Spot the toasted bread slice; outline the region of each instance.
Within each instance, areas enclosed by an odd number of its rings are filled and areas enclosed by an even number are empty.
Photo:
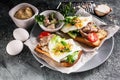
[[[108,33],[106,30],[100,29],[102,30],[99,30],[97,34],[99,39],[102,40],[106,37],[107,37]]]
[[[75,40],[79,42],[87,45],[93,47],[98,47],[101,43],[104,38],[108,35],[107,31],[103,30],[99,30],[99,32],[97,34],[99,39],[95,42],[91,42],[85,38],[78,36],[73,40]]]
[[[73,40],[75,40],[79,42],[87,45],[93,47],[98,47],[100,45],[101,41],[102,40],[98,40],[95,42],[91,42],[86,39],[82,37],[77,37]]]
[[[35,51],[39,54],[37,55],[41,54],[47,57],[47,60],[51,61],[49,62],[58,66],[66,67],[70,67],[74,65],[80,58],[82,54],[82,50],[80,51],[79,52],[78,59],[73,63],[72,64],[64,61],[60,62],[61,63],[54,61],[56,60],[53,60],[48,52],[41,50],[40,46],[38,44],[37,47],[36,46]],[[42,59],[46,61],[46,58],[42,58]]]

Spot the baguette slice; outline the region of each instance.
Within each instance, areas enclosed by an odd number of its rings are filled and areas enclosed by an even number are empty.
[[[40,46],[38,44],[36,48],[35,49],[35,50],[37,53],[38,57],[42,58],[44,61],[48,62],[53,65],[57,66],[66,67],[70,67],[74,65],[80,58],[83,52],[81,51],[83,50],[79,51],[79,53],[78,58],[75,62],[71,64],[72,63],[68,63],[63,61],[59,63],[52,59],[50,55],[50,54],[45,51],[41,50]],[[40,56],[41,54],[42,56],[43,57]]]
[[[99,39],[95,42],[91,42],[85,38],[78,36],[75,38],[73,39],[88,46],[93,47],[98,47],[101,43],[103,39],[105,39],[106,36],[107,38],[108,32],[105,30],[102,29],[98,31],[100,32],[97,33]]]
[[[98,39],[96,42],[91,42],[86,39],[82,37],[78,37],[78,36],[73,40],[75,40],[86,45],[93,47],[98,47],[100,45],[101,41],[101,40]]]

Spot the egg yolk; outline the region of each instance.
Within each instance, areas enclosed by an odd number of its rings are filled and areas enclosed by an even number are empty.
[[[81,19],[77,17],[73,19],[73,23],[74,22],[76,23],[74,24],[77,28],[81,28],[83,26],[83,22],[84,21],[80,20]]]
[[[53,50],[55,56],[59,56],[65,53],[66,52],[70,52],[71,48],[72,45],[69,43],[63,42],[59,42],[59,44],[58,42],[56,46]]]
[[[73,26],[69,23],[64,26],[70,27]]]

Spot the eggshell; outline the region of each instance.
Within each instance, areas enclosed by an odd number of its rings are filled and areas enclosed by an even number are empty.
[[[23,45],[22,41],[18,40],[14,40],[10,41],[7,45],[6,50],[9,55],[16,55],[20,53],[23,49]]]
[[[13,31],[13,35],[16,40],[26,41],[29,37],[29,35],[28,31],[22,28],[18,28]]]

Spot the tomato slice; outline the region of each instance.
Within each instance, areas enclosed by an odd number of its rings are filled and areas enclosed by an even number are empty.
[[[43,38],[43,37],[51,35],[50,34],[50,33],[46,31],[44,31],[40,33],[39,38]]]
[[[98,35],[95,33],[89,33],[87,38],[89,38],[87,39],[91,42],[96,42],[98,39]]]

